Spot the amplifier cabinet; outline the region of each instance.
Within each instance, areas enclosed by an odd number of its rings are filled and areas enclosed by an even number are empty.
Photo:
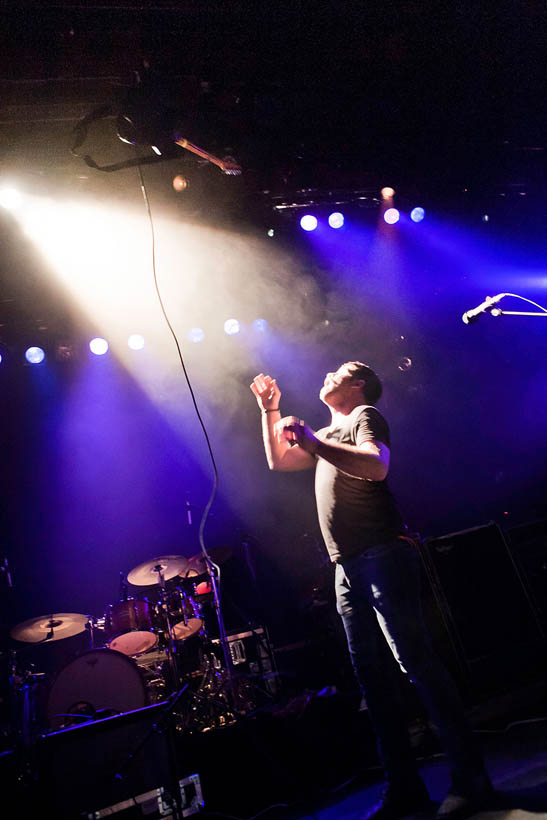
[[[508,530],[507,536],[512,553],[529,590],[531,601],[544,634],[547,635],[547,520],[540,520]]]
[[[500,527],[494,521],[481,526],[425,540],[421,548],[422,560],[447,631],[447,637],[455,648],[466,679],[462,681],[473,697],[483,694],[503,693],[516,685],[532,682],[540,674],[547,652],[543,633],[527,586]]]

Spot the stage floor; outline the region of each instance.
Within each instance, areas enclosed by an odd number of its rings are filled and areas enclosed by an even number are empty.
[[[175,732],[170,746],[168,732],[163,731],[163,704],[44,737],[31,756],[28,787],[17,788],[17,760],[3,760],[6,790],[15,798],[15,815],[34,820],[46,814],[59,820],[90,820],[109,815],[125,820],[147,816],[151,820],[170,816],[149,803],[146,809],[136,798],[162,785],[168,789],[175,759],[177,780],[198,776],[203,799],[199,814],[213,820],[246,820],[262,818],[277,820],[358,820],[377,800],[382,787],[374,742],[365,705],[338,693],[309,692],[288,702],[284,710],[262,710],[221,729],[195,733]],[[492,805],[475,816],[484,820],[530,820],[547,816],[547,682],[538,683],[531,688],[488,700],[468,713],[476,731],[496,793]],[[448,790],[449,774],[435,737],[428,726],[419,720],[409,727],[420,769],[433,803],[430,818]]]
[[[479,820],[534,820],[547,817],[547,716],[536,719],[527,719],[504,728],[480,731],[479,735],[490,775],[496,791],[492,805],[473,816]],[[381,784],[360,785],[356,780],[327,797],[312,802],[300,811],[285,809],[283,816],[296,820],[358,820],[377,800],[381,791]],[[442,756],[432,756],[421,761],[420,770],[433,802],[431,813],[419,815],[423,818],[434,817],[436,806],[443,800],[449,784],[449,774]],[[280,808],[275,814],[283,813]]]

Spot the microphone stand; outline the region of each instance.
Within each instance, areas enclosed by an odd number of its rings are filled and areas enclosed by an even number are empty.
[[[494,316],[504,315],[527,316],[536,316],[547,317],[547,312],[518,311],[506,311],[498,308],[492,310],[491,313]]]
[[[178,677],[175,654],[176,650],[167,600],[166,584],[161,565],[160,563],[154,567],[154,572],[156,572],[158,577],[158,582],[160,589],[160,597],[166,621],[168,638],[167,643],[167,648],[168,664],[170,672],[172,689],[175,689],[178,683]]]

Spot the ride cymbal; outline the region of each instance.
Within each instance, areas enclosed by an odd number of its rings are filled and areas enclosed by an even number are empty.
[[[184,574],[188,566],[188,560],[182,556],[178,555],[169,555],[154,558],[139,565],[132,570],[127,576],[127,580],[132,584],[138,586],[158,585],[160,581],[160,572],[163,576],[164,582],[178,575]]]
[[[184,577],[193,577],[208,573],[206,562],[202,552],[191,557],[188,561],[188,567]],[[228,546],[220,546],[208,550],[208,554],[213,563],[217,564],[221,564],[228,560],[232,554],[232,549]]]

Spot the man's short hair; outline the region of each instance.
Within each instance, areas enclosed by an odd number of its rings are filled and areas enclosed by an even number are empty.
[[[347,363],[352,376],[357,379],[362,379],[364,382],[362,389],[365,400],[368,404],[374,405],[380,398],[382,394],[382,384],[376,373],[367,364],[357,361]]]

